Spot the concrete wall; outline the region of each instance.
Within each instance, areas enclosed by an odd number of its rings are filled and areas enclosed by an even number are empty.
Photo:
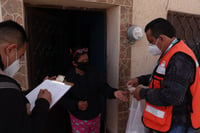
[[[107,68],[107,80],[109,84],[113,87],[118,88],[119,71],[119,59],[116,60],[116,58],[119,54],[120,48],[120,25],[120,8],[121,7],[117,6],[107,10],[107,28],[108,26],[107,33],[107,44],[111,44],[107,47],[107,64],[106,62]],[[116,100],[107,100],[106,115],[106,130],[113,133],[117,132],[118,128],[117,129],[118,121],[118,112],[116,111],[111,110],[114,109],[116,110],[118,106],[118,104]]]
[[[0,9],[0,23],[2,20],[2,14],[1,16],[2,12],[1,7]],[[0,8],[2,5],[0,1],[0,3]]]
[[[150,21],[155,18],[160,17],[166,18],[168,10],[183,12],[185,13],[198,14],[200,15],[200,0],[147,0],[134,0],[133,5],[133,24],[141,26],[144,30],[145,25]],[[147,47],[148,43],[145,35],[142,40],[134,42],[136,43],[132,45],[131,56],[131,77],[140,76],[138,75],[150,73],[152,72],[158,57],[155,57],[151,55],[148,51]]]

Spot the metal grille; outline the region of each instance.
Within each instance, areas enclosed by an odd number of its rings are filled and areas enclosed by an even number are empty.
[[[194,52],[199,62],[200,62],[200,15],[196,15],[183,13],[171,11],[169,11],[168,14],[167,18],[172,24],[175,27],[176,31],[176,36],[181,39],[185,41],[185,42]]]

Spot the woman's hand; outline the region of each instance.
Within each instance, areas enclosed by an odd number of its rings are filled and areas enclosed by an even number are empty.
[[[122,101],[127,102],[128,101],[128,97],[127,96],[128,92],[120,90],[118,90],[114,92],[114,96],[118,99]]]

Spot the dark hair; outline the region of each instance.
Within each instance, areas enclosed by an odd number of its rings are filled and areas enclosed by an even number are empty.
[[[4,21],[0,23],[0,45],[4,43],[14,43],[18,45],[18,48],[22,47],[24,44],[24,43],[28,41],[26,33],[23,27],[17,23],[11,20],[6,20],[8,21]]]
[[[155,37],[156,38],[160,37],[158,36],[162,34],[163,34],[169,37],[170,38],[174,37],[176,36],[176,32],[175,29],[170,22],[162,18],[159,18],[155,19],[148,23],[145,27],[145,32],[150,29],[151,31],[151,35]]]
[[[71,54],[72,61],[73,59],[76,63],[77,62],[81,55],[86,54],[84,53],[88,53],[88,51],[86,52],[80,53],[76,53],[77,50],[85,49],[87,47],[76,46],[76,47],[69,49],[72,51],[70,52]]]

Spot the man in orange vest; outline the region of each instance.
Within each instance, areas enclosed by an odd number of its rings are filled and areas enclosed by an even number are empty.
[[[144,125],[150,129],[154,132],[182,133],[193,133],[195,128],[196,129],[200,127],[200,92],[199,69],[199,65],[194,53],[183,41],[176,38],[175,35],[175,30],[173,26],[166,20],[162,18],[157,18],[146,25],[145,30],[147,39],[150,43],[148,47],[150,53],[154,55],[161,55],[152,73],[153,74],[145,75],[130,79],[127,83],[127,86],[132,86],[136,87],[135,91],[131,94],[138,100],[145,99],[146,103],[142,119]],[[147,88],[142,88],[139,84],[150,86]]]

